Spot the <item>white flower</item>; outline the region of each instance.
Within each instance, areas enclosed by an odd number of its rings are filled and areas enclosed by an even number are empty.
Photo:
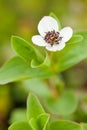
[[[40,35],[36,35],[32,37],[32,42],[36,45],[46,47],[47,50],[52,51],[57,51],[61,50],[65,47],[65,43],[72,37],[73,31],[71,27],[65,27],[61,30],[59,32],[59,29],[57,21],[53,18],[49,16],[44,16],[40,21],[38,25],[38,31]]]

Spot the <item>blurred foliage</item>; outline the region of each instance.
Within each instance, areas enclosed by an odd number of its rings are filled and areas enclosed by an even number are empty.
[[[27,40],[31,41],[31,35],[36,34],[37,28],[36,30],[39,19],[45,15],[47,15],[51,12],[54,12],[62,23],[62,26],[67,26],[67,25],[71,26],[74,30],[87,30],[87,13],[86,15],[87,9],[87,0],[51,0],[53,1],[47,0],[30,0],[32,1],[26,0],[0,0],[0,66],[11,57],[13,56],[13,53],[11,49],[11,45],[9,41],[10,41],[11,35],[17,35],[22,37],[26,39]],[[72,68],[67,70],[67,71],[62,73],[60,77],[60,81],[58,81],[59,86],[57,86],[57,90],[63,91],[64,86],[66,90],[73,90],[78,99],[79,103],[77,109],[74,113],[69,116],[70,115],[59,117],[61,116],[52,115],[51,119],[60,118],[73,120],[79,122],[87,122],[87,94],[87,74],[86,76],[87,70],[87,59],[79,64]],[[42,88],[41,88],[37,88],[37,90],[39,89],[39,91],[35,92],[35,90],[31,87],[31,83],[29,82],[32,82],[32,86],[34,86],[33,82],[31,81],[26,81],[22,83],[20,83],[20,82],[8,84],[9,85],[0,86],[0,130],[7,130],[7,127],[9,123],[9,119],[11,114],[15,108],[21,108],[19,107],[25,108],[25,102],[28,92],[30,91],[34,92],[39,96],[46,97],[44,96],[49,96],[49,92],[47,89],[47,93],[45,93],[46,89],[46,84],[43,84]],[[44,81],[40,81],[34,80],[35,84],[43,82]],[[41,90],[42,89],[43,89],[44,94],[42,95]],[[17,116],[13,117],[14,119],[11,120],[15,120]],[[62,81],[61,82],[61,77],[64,80]]]

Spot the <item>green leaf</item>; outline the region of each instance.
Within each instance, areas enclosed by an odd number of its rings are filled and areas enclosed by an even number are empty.
[[[56,121],[50,124],[50,129],[48,130],[80,130],[80,128],[79,124],[69,121],[68,121],[58,120],[60,121]]]
[[[79,41],[80,43],[83,39],[83,36],[81,35],[77,35],[79,34],[75,35],[75,33],[72,37],[66,44],[77,44],[75,43],[79,44]]]
[[[50,115],[48,114],[42,114],[38,117],[37,121],[38,127],[39,125],[39,130],[45,130],[46,128],[46,126],[48,122]]]
[[[40,77],[44,78],[48,77],[52,75],[53,75],[53,73],[50,69],[49,67],[45,68],[32,68],[27,64],[26,63],[24,60],[19,57],[15,57],[13,58],[9,61],[1,68],[0,73],[0,84],[4,84],[15,81],[20,80],[31,78],[37,78],[35,77],[42,78]]]
[[[17,122],[20,121],[26,121],[27,120],[26,115],[26,110],[21,108],[20,109],[16,109],[12,111],[10,118],[10,122],[11,124],[17,121]]]
[[[34,68],[42,67],[42,68],[50,66],[50,64],[51,62],[47,53],[43,51],[44,52],[43,56],[44,54],[44,58],[42,62],[40,63],[39,64],[36,60],[32,60],[31,63],[31,67]]]
[[[17,36],[12,36],[11,40],[12,44],[12,45],[14,49],[17,53],[17,54],[23,58],[23,59],[29,63],[30,63],[33,58],[35,57],[35,53],[34,48],[31,43],[30,45],[28,42],[21,38]]]
[[[33,130],[39,130],[39,128],[36,122],[36,120],[37,119],[33,118],[29,121],[29,123]]]
[[[29,123],[30,123],[31,127],[35,130],[45,130],[46,129],[46,125],[47,125],[49,119],[49,115],[47,114],[42,114],[38,116],[37,119],[32,118]]]
[[[49,66],[50,65],[50,61],[48,55],[44,49],[34,46],[33,44],[28,42],[21,38],[17,36],[12,36],[11,40],[12,44],[13,47],[17,54],[22,58],[30,65],[32,66],[30,67],[37,68],[35,67],[45,66]]]
[[[23,121],[19,122],[17,122],[12,124],[8,129],[9,130],[32,130],[32,129],[28,123]]]
[[[52,17],[58,22],[58,26],[60,30],[61,29],[61,25],[59,20],[57,16],[52,12],[51,11],[50,16]]]
[[[50,91],[47,84],[41,79],[28,79],[30,80],[23,81],[23,85],[25,86],[24,89],[28,92],[32,92],[41,97],[45,98],[50,97]],[[38,84],[38,85],[37,86],[37,84]]]
[[[76,34],[81,35],[83,36],[83,40],[82,40],[78,42],[80,44],[68,44],[70,45],[67,44],[65,48],[61,51],[60,52],[56,52],[55,54],[58,60],[57,59],[58,63],[57,61],[58,67],[58,71],[60,72],[65,70],[69,68],[78,63],[86,58],[87,58],[87,32],[80,32]]]
[[[35,118],[36,119],[40,114],[44,114],[45,112],[40,103],[36,96],[32,94],[30,94],[27,101],[27,116],[28,120],[32,120],[30,119]]]
[[[67,91],[65,92],[59,97],[55,99],[56,98],[49,98],[49,99],[45,101],[45,104],[47,108],[51,113],[61,115],[67,115],[72,113],[76,110],[78,102],[74,94],[72,93],[74,92]]]

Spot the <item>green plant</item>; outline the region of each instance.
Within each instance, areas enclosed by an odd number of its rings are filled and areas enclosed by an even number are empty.
[[[21,130],[19,129],[24,130],[86,130],[87,128],[87,124],[84,123],[78,124],[71,121],[62,120],[58,120],[51,122],[49,121],[50,115],[44,111],[44,110],[40,103],[35,95],[31,94],[28,97],[27,102],[27,106],[26,119],[25,121],[21,121],[13,123],[9,128],[8,130]]]
[[[39,96],[41,96],[41,98],[43,102],[46,109],[53,115],[57,115],[59,116],[59,120],[52,122],[53,121],[48,122],[49,116],[49,114],[45,113],[45,112],[39,102],[35,96],[31,94],[28,98],[27,109],[27,121],[23,121],[15,123],[9,127],[9,130],[21,130],[19,129],[26,130],[46,130],[44,129],[53,130],[59,130],[57,129],[66,130],[81,130],[79,129],[86,130],[87,128],[87,124],[83,124],[83,122],[81,125],[70,121],[60,120],[60,117],[63,120],[64,116],[69,115],[75,112],[77,108],[78,104],[78,100],[72,90],[64,90],[64,85],[62,81],[60,73],[64,71],[78,63],[86,58],[87,58],[87,33],[86,31],[84,32],[76,32],[73,34],[71,39],[66,42],[66,47],[64,42],[62,49],[56,48],[56,50],[53,48],[49,49],[46,45],[46,48],[42,47],[36,46],[33,44],[28,42],[21,38],[17,36],[12,36],[11,40],[12,46],[16,53],[16,56],[9,60],[0,70],[0,83],[1,85],[16,81],[22,81],[26,79],[30,79],[29,80],[24,82],[28,85],[29,83],[32,84],[32,88],[28,88]],[[57,40],[59,40],[55,42],[55,38],[52,42],[52,46],[59,43],[62,37],[59,37],[55,31],[54,30],[50,32],[52,36],[57,35]],[[58,21],[57,22],[59,26],[60,29],[62,27],[61,26],[57,17],[52,13],[49,15]],[[46,50],[47,49],[53,51],[55,52],[46,51]],[[47,33],[45,39],[49,37]],[[42,89],[40,91],[40,85]],[[60,50],[62,51],[58,51],[58,49]]]

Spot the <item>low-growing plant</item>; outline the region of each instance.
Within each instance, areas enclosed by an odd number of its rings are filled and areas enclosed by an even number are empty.
[[[31,94],[28,96],[27,103],[26,119],[27,120],[21,121],[19,121],[14,123],[10,126],[8,130],[86,130],[87,128],[87,124],[84,123],[78,124],[74,122],[70,121],[62,120],[58,120],[51,122],[49,121],[50,115],[51,114],[46,113],[40,103],[35,95]]]
[[[38,25],[38,30],[40,35],[36,35],[32,37],[32,43],[25,40],[24,39],[17,36],[12,36],[11,40],[12,46],[12,47],[16,53],[16,55],[5,64],[0,70],[0,83],[1,85],[16,81],[24,81],[24,83],[31,86],[29,89],[35,93],[40,97],[44,107],[48,113],[46,113],[37,98],[34,94],[30,94],[27,101],[27,112],[25,120],[19,121],[14,122],[9,128],[9,130],[63,130],[86,130],[87,128],[87,124],[85,123],[78,124],[69,120],[68,121],[61,118],[67,115],[70,115],[76,111],[78,104],[78,100],[74,93],[70,90],[64,89],[64,85],[62,81],[61,75],[61,71],[62,72],[73,66],[77,64],[81,61],[87,58],[87,33],[86,31],[80,32],[73,32],[72,28],[70,27],[66,27],[62,29],[61,30],[61,25],[56,15],[50,12],[50,16],[46,16],[41,19]],[[54,115],[54,117],[50,119],[51,115]],[[23,80],[28,79],[27,82]]]

